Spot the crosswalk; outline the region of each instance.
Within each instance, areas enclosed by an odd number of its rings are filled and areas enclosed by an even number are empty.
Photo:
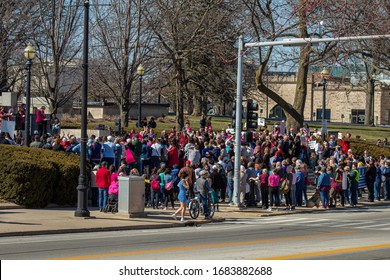
[[[226,222],[235,224],[258,225],[272,225],[285,226],[308,227],[322,227],[324,226],[338,228],[345,228],[360,229],[371,230],[390,231],[390,219],[374,220],[358,220],[338,219],[334,219],[301,217],[285,216],[279,217],[269,217],[253,218],[232,220]]]

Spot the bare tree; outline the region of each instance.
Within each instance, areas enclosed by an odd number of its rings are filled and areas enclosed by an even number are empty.
[[[374,107],[373,107],[375,87],[375,77],[377,74],[384,73],[390,74],[389,68],[390,64],[389,47],[389,39],[381,39],[379,40],[368,40],[339,44],[331,54],[332,62],[350,68],[354,61],[359,61],[359,64],[365,66],[360,71],[365,72],[365,78],[358,83],[366,89],[365,118],[365,125],[374,124]],[[341,14],[340,8],[346,8],[346,6],[342,6],[338,1],[334,1],[333,5],[325,7],[331,18],[327,22],[327,29],[332,30],[336,34],[345,34],[358,36],[363,34],[366,35],[384,35],[389,33],[390,20],[389,13],[389,2],[385,0],[369,0],[365,1],[356,1],[352,4],[348,4],[348,9],[344,9]]]
[[[385,8],[385,1],[381,0],[359,1],[321,1],[317,0],[307,1],[302,0],[294,1],[277,1],[269,0],[261,1],[242,0],[252,14],[251,21],[252,33],[257,40],[272,40],[288,38],[328,37],[336,37],[369,34],[376,34],[373,27],[374,21],[369,19],[368,14],[372,18],[382,14],[383,21],[388,31],[388,13]],[[351,42],[345,43],[330,42],[314,48],[309,45],[302,46],[298,52],[290,50],[282,51],[278,49],[274,55],[279,60],[278,64],[287,67],[297,68],[297,79],[295,96],[293,104],[289,104],[276,93],[266,86],[263,80],[263,75],[272,53],[276,48],[270,47],[259,51],[260,66],[256,78],[258,90],[264,93],[280,105],[288,116],[287,127],[302,127],[304,107],[307,93],[307,78],[310,65],[331,65],[337,63],[339,58],[344,57],[345,52],[341,51],[342,47],[347,45],[356,47],[358,43]]]
[[[33,20],[30,13],[33,8],[35,1],[24,1],[26,0],[18,1],[10,0],[8,1],[0,1],[0,16],[2,20],[0,27],[0,92],[12,90],[15,90],[20,82],[20,73],[23,69],[24,61],[22,61],[23,50],[27,45],[27,39],[29,36],[31,31],[29,27],[32,25]]]
[[[157,0],[148,4],[145,15],[159,43],[159,50],[161,53],[162,61],[171,65],[175,76],[175,106],[177,123],[180,127],[184,127],[184,99],[190,97],[188,85],[189,77],[195,77],[196,72],[195,68],[192,74],[187,70],[194,66],[195,57],[199,58],[198,63],[198,71],[201,67],[199,62],[206,56],[207,50],[215,41],[217,35],[216,30],[213,26],[221,22],[220,14],[214,14],[219,6],[224,4],[227,1],[200,1],[180,0],[176,1],[170,0]],[[199,82],[202,78],[198,76],[197,82],[195,78],[192,81],[197,84],[199,91],[205,93],[204,85]]]
[[[37,0],[37,5],[38,9],[36,11],[39,15],[39,25],[37,25],[34,35],[34,40],[37,47],[36,51],[39,65],[39,72],[33,80],[38,88],[38,95],[44,97],[48,103],[51,112],[56,112],[58,108],[64,105],[71,99],[81,86],[81,82],[78,77],[80,76],[81,66],[77,56],[80,50],[81,44],[80,36],[78,36],[81,13],[82,0],[63,0],[53,1]]]
[[[259,41],[266,39],[272,41],[283,38],[290,37],[304,38],[308,37],[308,12],[306,8],[307,1],[299,0],[297,4],[286,2],[268,0],[260,2],[258,1],[248,1],[244,0],[243,2],[251,13],[250,23],[253,30],[251,33],[255,39]],[[307,87],[306,83],[309,65],[309,59],[311,51],[310,45],[301,46],[298,62],[297,83],[294,104],[292,105],[288,103],[276,92],[269,88],[263,78],[274,49],[273,47],[269,47],[264,50],[259,49],[259,55],[260,65],[256,75],[256,79],[257,89],[279,104],[288,115],[287,125],[290,127],[299,127],[303,125],[303,112],[307,91]]]
[[[149,50],[149,44],[151,37],[143,18],[142,11],[142,1],[138,0],[129,1],[127,0],[108,0],[105,5],[94,5],[96,27],[93,31],[93,56],[94,62],[91,68],[91,74],[92,87],[94,94],[106,98],[113,100],[119,107],[121,121],[127,128],[128,124],[131,96],[133,85],[137,76],[136,70],[139,64],[143,63],[147,63],[146,55]]]

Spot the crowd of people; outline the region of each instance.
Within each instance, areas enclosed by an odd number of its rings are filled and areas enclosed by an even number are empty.
[[[390,161],[387,155],[371,155],[366,151],[361,155],[355,155],[349,145],[350,133],[338,139],[332,135],[324,142],[319,134],[310,132],[308,128],[303,128],[297,133],[282,134],[279,126],[274,126],[270,132],[265,126],[262,132],[250,134],[251,139],[242,138],[239,157],[234,154],[234,135],[225,130],[214,132],[209,119],[208,124],[201,122],[199,129],[194,130],[188,122],[180,132],[174,126],[169,132],[163,131],[158,137],[152,128],[145,126],[139,133],[133,130],[121,136],[110,136],[100,139],[92,136],[88,143],[92,163],[97,164],[102,161],[108,162],[122,175],[128,175],[132,169],[146,177],[146,202],[151,208],[165,210],[169,208],[176,211],[173,216],[184,211],[183,205],[188,197],[194,197],[196,192],[201,196],[206,218],[208,218],[208,194],[212,196],[212,206],[218,212],[218,203],[225,202],[231,204],[238,202],[239,207],[261,207],[270,211],[275,207],[283,206],[287,210],[294,210],[296,206],[308,206],[309,199],[307,192],[308,187],[314,184],[321,195],[321,208],[337,207],[336,205],[356,207],[358,200],[358,192],[363,178],[369,201],[380,200],[390,200]],[[234,160],[240,160],[240,183],[236,198],[234,191]],[[309,181],[309,170],[315,171],[315,181]],[[180,208],[175,210],[175,201],[180,202]]]
[[[338,136],[331,135],[324,141],[316,130],[311,132],[307,126],[297,131],[282,131],[280,126],[276,125],[270,129],[263,127],[261,132],[243,134],[241,141],[240,155],[235,155],[234,146],[234,135],[230,130],[215,131],[212,127],[211,118],[202,117],[195,130],[188,121],[182,130],[172,127],[170,131],[163,130],[159,136],[155,132],[156,123],[154,119],[148,122],[144,120],[145,127],[127,132],[123,130],[121,135],[110,135],[102,137],[90,136],[87,143],[87,155],[92,167],[97,166],[97,185],[99,189],[99,209],[103,210],[110,195],[117,195],[117,176],[144,175],[146,184],[146,202],[150,207],[175,210],[173,217],[180,213],[183,220],[185,203],[188,197],[194,197],[195,193],[200,193],[205,211],[205,217],[208,218],[207,196],[211,193],[213,205],[218,212],[218,203],[225,202],[231,204],[238,203],[239,207],[261,207],[270,211],[275,207],[283,206],[286,210],[294,210],[296,206],[308,205],[309,199],[307,192],[308,186],[315,184],[321,196],[321,207],[328,208],[338,205],[356,207],[358,200],[359,182],[364,178],[369,200],[390,200],[390,162],[389,155],[370,155],[367,151],[362,155],[356,155],[349,145],[350,134]],[[44,148],[80,154],[80,141],[71,135],[66,136],[55,133],[52,135],[36,133],[30,147]],[[237,159],[240,163],[238,192],[234,192],[234,163]],[[315,181],[310,181],[309,170],[315,171]],[[180,209],[174,208],[177,200],[180,204]],[[380,144],[389,145],[386,138]]]

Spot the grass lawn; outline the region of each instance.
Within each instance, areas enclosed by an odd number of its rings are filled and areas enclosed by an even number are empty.
[[[341,132],[344,134],[351,133],[352,137],[360,136],[361,139],[365,139],[370,142],[375,142],[379,139],[383,139],[385,137],[390,138],[390,128],[380,127],[360,126],[344,124],[328,124],[328,130]],[[167,116],[163,119],[157,119],[157,128],[155,129],[158,135],[163,130],[170,131],[176,124],[174,116]],[[214,130],[220,131],[220,130],[228,127],[231,122],[231,118],[216,117],[212,117],[212,125]],[[103,124],[107,127],[114,127],[114,119],[96,120],[89,120],[88,129],[93,129],[98,124]],[[63,128],[69,128],[80,127],[80,118],[67,118],[61,122]],[[193,129],[198,129],[200,117],[196,117],[190,116],[188,119]],[[136,124],[137,120],[131,120],[129,123],[129,127],[124,130],[128,131],[133,128],[137,130]],[[309,125],[311,129],[316,128],[321,129],[321,123],[311,123]],[[266,124],[271,127],[274,123],[271,122]]]

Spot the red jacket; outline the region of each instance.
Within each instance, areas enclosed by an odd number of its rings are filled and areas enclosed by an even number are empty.
[[[111,181],[111,175],[109,171],[104,167],[101,167],[97,172],[95,178],[97,185],[98,188],[109,188]]]
[[[345,141],[342,139],[340,139],[340,145],[344,153],[345,154],[347,155],[348,153],[349,148],[350,150],[350,143],[349,141]]]
[[[168,167],[172,168],[175,164],[179,165],[179,153],[178,149],[174,146],[171,146],[169,150],[168,151]]]

